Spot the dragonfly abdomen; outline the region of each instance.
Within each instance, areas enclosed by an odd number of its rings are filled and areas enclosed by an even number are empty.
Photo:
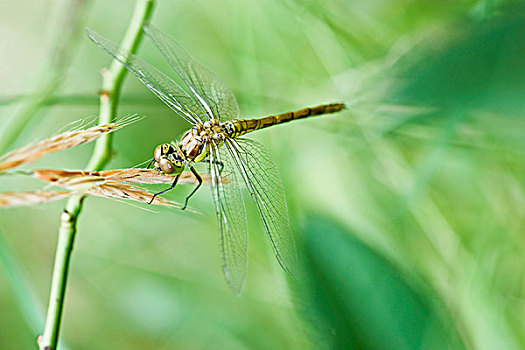
[[[279,114],[256,119],[240,120],[235,120],[231,121],[231,126],[233,130],[231,137],[237,137],[253,131],[288,122],[293,120],[305,118],[313,116],[334,113],[340,111],[346,107],[343,103],[334,103],[332,104],[321,105],[313,107],[301,109],[296,111]]]

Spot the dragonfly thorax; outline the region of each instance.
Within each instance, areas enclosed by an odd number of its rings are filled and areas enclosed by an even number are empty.
[[[213,143],[218,145],[223,142],[226,137],[228,137],[225,131],[222,123],[215,119],[213,119],[204,123],[198,123],[184,134],[181,140],[178,144],[178,146],[186,159],[193,162],[199,162],[204,158],[206,146]]]
[[[156,147],[154,154],[155,162],[155,168],[163,173],[170,175],[176,175],[181,173],[187,163],[192,162],[199,162],[203,160],[205,155],[206,146],[213,143],[218,146],[228,137],[227,123],[220,123],[217,119],[213,119],[204,123],[198,123],[185,133],[178,144],[162,144]]]

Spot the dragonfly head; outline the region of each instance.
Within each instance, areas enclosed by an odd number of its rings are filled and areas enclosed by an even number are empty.
[[[176,148],[172,144],[166,143],[157,146],[154,152],[155,168],[161,172],[168,175],[176,175],[180,174],[183,170],[185,166],[183,160],[180,155]]]

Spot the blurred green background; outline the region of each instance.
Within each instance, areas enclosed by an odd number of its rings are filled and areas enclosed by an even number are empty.
[[[253,204],[247,200],[250,241],[249,273],[243,297],[237,298],[228,290],[220,269],[217,229],[209,191],[204,187],[190,202],[200,214],[141,206],[89,197],[81,214],[62,323],[61,349],[444,349],[525,349],[525,25],[524,6],[509,1],[305,0],[158,1],[152,22],[182,44],[192,55],[226,82],[238,97],[242,117],[261,116],[328,102],[346,101],[350,107],[345,112],[268,129],[252,135],[268,147],[279,168],[286,191],[291,221],[300,249],[304,276],[298,281],[289,281],[276,262]],[[34,1],[0,2],[0,128],[34,107],[36,113],[10,149],[53,134],[79,120],[94,120],[98,112],[99,72],[111,58],[90,42],[81,30],[85,25],[118,42],[126,29],[135,3],[129,1]],[[62,201],[0,211],[0,349],[34,349],[36,336],[41,333],[48,296]],[[108,168],[129,167],[149,159],[156,145],[179,137],[188,127],[133,77],[127,76],[118,115],[138,114],[146,118],[114,134],[114,156]],[[45,157],[23,168],[83,169],[90,156],[92,143]],[[23,176],[1,177],[0,190],[35,190],[44,184]],[[138,55],[168,73],[170,68],[150,42],[144,40]],[[182,201],[191,188],[181,187],[170,193],[170,199]],[[63,76],[59,85],[44,83]]]

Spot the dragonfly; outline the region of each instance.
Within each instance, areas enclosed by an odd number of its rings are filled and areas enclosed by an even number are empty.
[[[186,198],[184,209],[189,199],[202,184],[202,178],[194,166],[200,162],[206,163],[210,181],[210,187],[219,229],[221,261],[225,278],[230,288],[236,295],[240,295],[246,280],[248,255],[248,233],[247,218],[240,183],[244,183],[255,204],[276,257],[281,267],[290,275],[295,276],[297,254],[294,237],[290,225],[284,189],[277,167],[269,153],[262,144],[242,136],[257,130],[299,119],[338,112],[345,108],[344,103],[331,103],[280,114],[254,119],[239,119],[239,106],[232,91],[218,78],[194,59],[174,40],[150,24],[143,27],[145,34],[155,45],[175,72],[173,79],[140,58],[124,50],[115,43],[86,28],[87,36],[97,45],[121,63],[174,112],[192,125],[178,142],[163,143],[155,148],[152,163],[160,173],[173,176],[174,180],[170,187],[154,195],[152,201],[157,196],[175,188],[184,169],[189,169],[198,181],[197,185]]]

